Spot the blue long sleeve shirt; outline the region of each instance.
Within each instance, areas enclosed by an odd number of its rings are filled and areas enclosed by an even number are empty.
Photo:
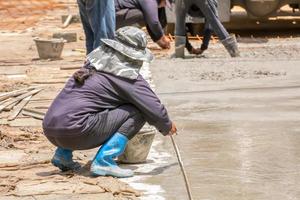
[[[162,26],[159,20],[158,5],[157,0],[115,0],[115,4],[116,12],[123,9],[140,9],[143,14],[146,26],[151,37],[154,42],[158,41],[164,34]]]
[[[114,109],[124,104],[131,104],[138,108],[147,122],[157,128],[162,134],[166,135],[171,129],[171,123],[167,111],[156,95],[151,89],[149,85],[140,74],[136,80],[130,80],[125,78],[121,78],[113,75],[101,72],[97,72],[88,78],[83,85],[79,85],[75,82],[74,77],[70,78],[63,89],[54,100],[44,118],[43,122],[44,134],[55,137],[74,136],[82,134],[87,127],[87,120],[89,116],[102,111]]]

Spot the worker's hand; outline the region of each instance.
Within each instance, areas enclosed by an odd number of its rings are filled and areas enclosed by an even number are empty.
[[[171,130],[170,130],[168,135],[171,136],[175,134],[177,134],[177,130],[176,126],[174,122],[172,122]]]
[[[194,49],[196,48],[192,48],[192,50],[188,53],[192,54],[199,55],[203,53],[205,51],[199,48]]]
[[[164,35],[156,42],[161,48],[165,49],[169,49],[170,47],[170,39]]]

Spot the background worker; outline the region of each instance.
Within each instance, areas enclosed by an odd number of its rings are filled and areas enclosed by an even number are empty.
[[[158,44],[161,48],[166,49],[170,48],[170,41],[168,37],[164,33],[163,28],[167,25],[166,19],[165,10],[164,8],[166,4],[166,0],[115,0],[116,18],[116,25],[117,29],[121,27],[130,25],[131,26],[137,26],[141,27],[146,26],[148,32],[152,40]]]
[[[151,52],[146,48],[147,42],[146,34],[140,29],[133,27],[122,27],[116,33],[116,40],[106,39],[102,39],[103,44],[88,55],[86,65],[69,79],[64,88],[55,99],[47,112],[43,121],[43,126],[44,132],[49,141],[54,144],[57,148],[51,162],[56,166],[62,170],[72,170],[77,169],[81,166],[72,160],[72,151],[90,149],[101,146],[94,158],[90,169],[92,174],[97,176],[101,175],[105,175],[117,177],[129,177],[133,175],[132,171],[118,167],[114,159],[123,153],[128,141],[137,134],[142,127],[147,122],[154,126],[164,135],[171,135],[177,132],[175,124],[170,121],[167,111],[148,84],[139,73],[139,71],[144,62],[150,62],[153,58]]]
[[[116,14],[116,27],[119,28],[123,26],[128,26],[128,25],[141,27],[146,25],[149,34],[153,41],[157,43],[161,48],[165,49],[170,48],[170,41],[168,37],[164,33],[164,29],[167,24],[167,20],[165,8],[169,1],[167,0],[115,0]],[[187,39],[186,46],[187,50],[192,54],[200,54],[207,49],[209,41],[211,36],[211,31],[207,25],[204,34],[204,39],[201,48],[195,49]],[[186,24],[187,31],[191,32],[192,27]]]
[[[213,31],[211,26],[201,11],[196,5],[192,4],[188,10],[187,14],[188,13],[191,17],[204,17],[205,21],[203,33],[203,38],[202,43],[200,48],[194,48],[189,41],[188,36],[186,36],[186,43],[185,47],[186,47],[190,54],[194,54],[198,55],[203,53],[204,51],[208,49],[208,47]],[[217,7],[218,5],[217,0],[212,0],[212,6],[210,7],[213,12],[217,17],[218,15]],[[186,32],[194,33],[193,32],[193,24],[191,23],[186,23]]]
[[[115,15],[114,0],[77,0],[78,5],[81,19],[86,39],[86,54],[88,54],[96,48],[101,45],[101,38],[106,38],[113,39],[115,31]]]
[[[176,13],[175,36],[175,47],[176,45],[175,56],[178,57],[184,57],[184,47],[186,44],[186,25],[185,18],[186,14],[190,11],[193,6],[200,10],[207,22],[211,27],[211,28],[218,37],[229,53],[233,57],[239,56],[239,53],[236,40],[234,36],[230,36],[229,34],[220,21],[217,15],[216,8],[216,0],[176,0],[175,5],[176,3]]]

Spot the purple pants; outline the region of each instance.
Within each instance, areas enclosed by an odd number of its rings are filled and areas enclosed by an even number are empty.
[[[129,140],[136,135],[145,123],[145,121],[139,110],[134,106],[130,104],[126,104],[112,110],[106,110],[102,112],[97,113],[89,117],[87,124],[88,128],[81,135],[74,137],[53,137],[47,136],[48,140],[56,146],[67,149],[74,150],[83,150],[95,148],[100,146],[114,134],[118,132],[126,136]]]

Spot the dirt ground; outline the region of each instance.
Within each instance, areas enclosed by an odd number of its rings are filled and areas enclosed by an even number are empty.
[[[176,138],[190,179],[195,199],[210,200],[260,199],[265,200],[300,199],[299,186],[300,179],[299,136],[300,38],[296,31],[271,38],[261,32],[259,38],[251,37],[252,33],[238,39],[241,53],[240,58],[231,58],[217,40],[213,40],[209,49],[203,55],[196,57],[187,54],[185,59],[171,59],[173,50],[159,52],[153,42],[149,45],[157,57],[150,67],[157,92],[168,109],[171,117],[178,124],[179,134]],[[80,172],[60,172],[49,163],[55,147],[46,140],[42,133],[41,120],[26,116],[22,112],[15,120],[7,121],[10,112],[0,112],[0,200],[37,199],[140,199],[150,200],[157,199],[187,199],[181,174],[169,139],[158,135],[148,158],[148,162],[142,165],[131,166],[137,175],[131,179],[120,180],[109,177],[91,178],[88,173],[89,163],[96,150],[75,152],[75,159],[85,166]],[[44,113],[71,74],[84,63],[84,36],[80,23],[73,24],[62,30],[61,15],[77,12],[75,1],[32,1],[33,6],[15,14],[27,1],[18,1],[20,6],[15,6],[17,1],[0,1],[0,19],[9,18],[0,21],[0,94],[18,89],[34,86],[44,89],[33,97],[25,107]],[[51,37],[54,32],[76,32],[79,41],[65,44],[61,60],[39,60],[36,47],[33,38],[38,37]],[[200,41],[193,41],[193,45],[200,45]],[[30,15],[30,10],[34,10],[34,15]]]
[[[65,8],[65,6],[61,3],[50,0],[13,0],[9,1],[1,0],[0,3],[0,13],[1,17],[0,22],[0,30],[9,30],[13,31],[20,30],[18,31],[34,26],[36,22],[38,22],[40,18],[44,16],[48,10],[53,10],[59,8]]]

